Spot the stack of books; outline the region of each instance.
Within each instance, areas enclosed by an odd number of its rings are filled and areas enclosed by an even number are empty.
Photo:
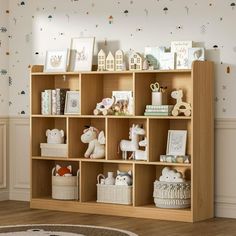
[[[55,89],[51,90],[52,89],[45,90],[42,92],[41,93],[41,114],[44,115],[62,115],[64,114],[66,95],[67,91],[69,91],[69,89],[67,89],[61,88],[62,89],[57,88],[59,89]]]
[[[146,105],[146,107],[144,115],[147,116],[170,116],[174,106],[172,105]]]

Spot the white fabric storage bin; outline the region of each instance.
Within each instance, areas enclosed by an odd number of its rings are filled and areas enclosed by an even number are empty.
[[[189,182],[183,182],[179,183],[175,182],[167,182],[157,181],[157,179],[154,183],[154,190],[153,194],[154,200],[156,206],[162,208],[187,208],[191,206],[191,183]]]
[[[132,192],[133,186],[113,185],[97,184],[97,202],[108,203],[123,204],[127,205],[131,205],[132,203]]]
[[[77,176],[55,176],[55,168],[53,168],[52,173],[52,197],[53,199],[66,200],[78,200],[79,196],[79,169],[77,172]]]
[[[68,145],[66,144],[54,144],[42,143],[40,144],[41,152],[41,156],[50,157],[67,157],[68,155]]]

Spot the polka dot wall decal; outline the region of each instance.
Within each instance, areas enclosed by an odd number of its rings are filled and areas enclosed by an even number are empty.
[[[235,2],[233,2],[229,5],[232,7],[233,11],[236,5]]]
[[[177,30],[182,30],[183,28],[183,26],[181,25],[179,25],[177,26],[176,27]]]
[[[52,15],[49,15],[48,18],[50,20],[53,18]]]
[[[11,12],[8,10],[6,10],[6,14],[9,14]]]
[[[218,45],[214,45],[213,48],[216,49],[218,48]]]
[[[22,115],[26,114],[25,111],[21,111],[20,114]]]
[[[223,17],[220,17],[220,21],[223,21]]]
[[[166,15],[168,11],[168,8],[166,7],[164,7],[163,10]]]
[[[23,0],[20,4],[21,6],[25,6],[25,2]]]
[[[137,28],[136,31],[138,32],[140,32],[144,29],[140,28]]]
[[[219,101],[218,97],[215,97],[215,102],[218,102]]]
[[[123,13],[126,15],[124,16],[128,16],[129,11],[127,10],[126,9]]]

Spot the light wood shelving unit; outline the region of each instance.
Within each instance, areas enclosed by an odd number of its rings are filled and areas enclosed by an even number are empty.
[[[213,107],[213,62],[194,62],[191,70],[146,71],[102,72],[93,71],[89,72],[43,73],[43,66],[32,66],[31,71],[31,183],[31,208],[35,208],[101,214],[169,220],[193,222],[214,217],[213,199],[214,173],[213,142],[214,138],[213,129],[214,112]],[[153,196],[153,182],[161,176],[161,170],[166,166],[170,166],[182,172],[186,178],[191,181],[192,189],[191,208],[185,209],[163,209],[155,207]],[[112,204],[96,203],[96,178],[99,173],[118,170],[133,170],[133,204],[129,206]],[[176,104],[170,97],[170,92],[175,89],[184,89],[184,100],[192,104],[192,117],[154,116],[143,116],[146,104],[151,104],[151,94],[149,84],[158,81],[162,86],[168,86],[169,104]],[[41,92],[46,89],[53,89],[55,88],[69,88],[73,90],[79,90],[81,95],[81,115],[41,115]],[[80,173],[79,201],[63,201],[51,199],[51,171],[56,163],[73,166],[74,173],[79,167]],[[148,161],[121,160],[121,154],[117,154],[117,146],[120,140],[128,138],[129,128],[132,123],[142,124],[146,131],[148,139]],[[132,90],[134,95],[134,114],[130,116],[93,116],[93,110],[97,103],[105,97],[111,97],[112,90]],[[164,163],[160,162],[160,155],[166,153],[167,134],[169,129],[188,130],[187,145],[187,152],[191,157],[191,164]],[[88,146],[80,142],[80,136],[85,125],[92,125],[105,131],[106,139],[106,159],[86,159],[82,157]],[[68,157],[64,158],[54,157],[40,157],[40,143],[46,142],[45,131],[49,128],[59,128],[65,131],[68,148]]]

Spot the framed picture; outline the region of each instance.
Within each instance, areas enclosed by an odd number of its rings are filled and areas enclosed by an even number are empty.
[[[64,114],[80,114],[80,92],[78,91],[67,91],[66,95],[65,108]]]
[[[133,115],[133,92],[131,91],[112,91],[112,95],[115,99],[115,109],[117,114],[120,115]]]
[[[68,54],[68,50],[62,50],[58,51],[47,51],[46,54],[46,58],[44,68],[44,72],[66,72],[67,68]]]
[[[203,48],[189,48],[188,54],[188,58],[189,68],[193,67],[192,66],[192,62],[197,60],[198,61],[204,61],[205,59],[205,49]]]
[[[168,70],[175,69],[175,64],[176,54],[171,52],[162,52],[164,53],[160,53],[160,58],[159,63],[160,61],[160,68],[158,69],[163,70]]]
[[[81,38],[72,38],[71,43],[70,63],[70,71],[91,71],[92,69],[92,64],[94,45],[94,37],[90,37],[86,38],[85,37]]]
[[[185,130],[170,130],[168,131],[168,135],[167,146],[166,155],[183,156],[186,154],[186,149],[187,135],[187,131]]]

